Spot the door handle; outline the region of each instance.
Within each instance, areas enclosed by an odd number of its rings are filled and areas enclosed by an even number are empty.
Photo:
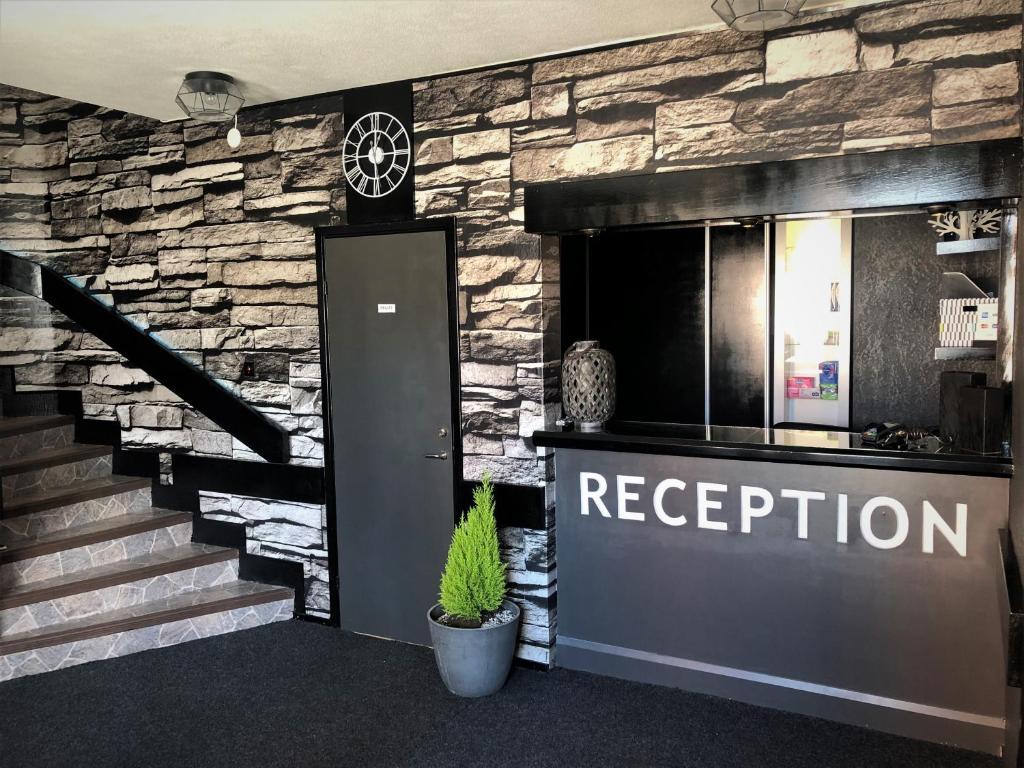
[[[447,460],[448,456],[448,452],[440,452],[438,453],[429,453],[424,455],[424,458],[430,459],[441,460]]]

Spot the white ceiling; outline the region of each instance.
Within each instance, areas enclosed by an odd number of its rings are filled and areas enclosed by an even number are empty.
[[[447,72],[721,24],[710,8],[710,0],[289,0],[0,0],[0,82],[165,120],[183,117],[173,99],[186,71],[210,69],[231,74],[243,84],[247,105]],[[810,0],[805,7],[864,5],[868,0]]]

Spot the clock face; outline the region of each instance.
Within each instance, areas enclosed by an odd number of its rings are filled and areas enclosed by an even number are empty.
[[[350,187],[363,196],[373,198],[383,197],[393,191],[405,177],[410,163],[410,143],[408,134],[400,121],[388,113],[374,111],[361,116],[349,129],[345,138],[343,153],[344,172]]]

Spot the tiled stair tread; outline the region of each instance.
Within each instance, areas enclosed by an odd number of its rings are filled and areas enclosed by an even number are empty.
[[[222,585],[194,591],[32,630],[0,637],[0,655],[57,645],[224,611],[293,598],[292,589],[239,580]]]
[[[51,600],[95,590],[210,564],[232,560],[238,556],[238,551],[234,549],[190,542],[176,547],[165,549],[51,578],[14,586],[0,593],[0,610]]]
[[[191,522],[192,513],[152,508],[145,512],[131,513],[103,519],[36,536],[22,536],[9,532],[0,531],[0,545],[7,549],[0,549],[0,564],[17,561],[87,545],[180,524]]]
[[[0,419],[0,438],[23,434],[56,427],[75,424],[75,417],[68,415],[48,415],[44,416],[24,416],[4,418]]]
[[[45,449],[23,456],[7,459],[0,459],[0,477],[38,470],[47,468],[110,455],[112,451],[111,447],[103,445],[75,444],[71,446]]]
[[[153,481],[149,478],[111,475],[106,477],[79,481],[63,486],[32,494],[16,495],[5,501],[2,514],[3,518],[14,517],[66,505],[149,487]]]

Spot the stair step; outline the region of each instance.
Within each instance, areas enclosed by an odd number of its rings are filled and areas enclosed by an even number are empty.
[[[69,446],[44,449],[27,455],[6,459],[0,459],[0,477],[24,473],[111,455],[113,450],[108,446],[81,444],[73,444]]]
[[[191,513],[153,508],[146,512],[129,513],[31,537],[17,536],[0,530],[0,562],[0,566],[40,556],[63,552],[77,548],[175,525],[190,523],[192,519]]]
[[[0,419],[0,438],[15,436],[52,428],[75,424],[75,417],[68,415],[46,415],[44,416],[20,416]]]
[[[229,561],[238,557],[238,551],[233,549],[189,542],[179,546],[97,566],[72,573],[12,587],[0,594],[0,611],[12,608],[55,599],[134,582],[196,567]]]
[[[70,578],[47,579],[47,584],[40,588],[41,582],[17,586],[8,592],[15,596],[8,602],[26,602],[21,605],[0,609],[0,639],[10,635],[113,611],[123,608],[236,581],[239,577],[239,558],[236,550],[203,551],[202,546],[185,541],[178,546],[164,549],[156,553],[145,553],[146,560],[139,562],[137,556],[132,558],[136,568],[110,573],[105,564],[70,574]],[[85,577],[80,581],[73,581],[78,576]]]
[[[114,450],[106,446],[72,444],[24,451],[12,458],[0,458],[0,483],[3,499],[8,502],[15,497],[40,493],[47,489],[57,489],[77,482],[108,477],[113,473]],[[2,503],[0,503],[0,518],[2,518]]]
[[[76,422],[74,417],[66,415],[49,415],[45,416],[19,416],[0,419],[0,458],[5,459],[36,452],[44,449],[70,446],[74,441]]]
[[[151,487],[151,478],[112,475],[107,477],[80,481],[64,486],[29,495],[18,495],[5,501],[2,513],[4,520],[68,505]]]
[[[0,638],[0,656],[31,651],[42,648],[80,642],[86,640],[228,611],[293,599],[291,589],[238,580],[227,584],[203,589],[66,622]]]

